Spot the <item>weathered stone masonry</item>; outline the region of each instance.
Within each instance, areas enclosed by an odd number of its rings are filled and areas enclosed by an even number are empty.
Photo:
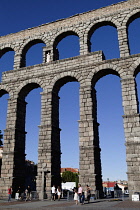
[[[130,0],[81,14],[68,18],[15,33],[0,37],[0,42],[1,56],[10,50],[15,51],[14,64],[14,70],[3,72],[0,87],[0,96],[9,93],[7,117],[7,123],[4,136],[4,149],[2,163],[2,168],[0,182],[1,189],[0,196],[7,195],[7,190],[8,186],[12,185],[15,191],[15,186],[24,182],[25,141],[26,132],[25,129],[25,122],[26,104],[25,99],[27,95],[32,89],[40,87],[43,89],[41,96],[41,122],[39,134],[38,163],[37,190],[40,198],[43,198],[44,184],[44,176],[46,176],[46,189],[49,197],[51,184],[53,183],[57,185],[61,182],[59,173],[60,167],[60,155],[61,157],[60,144],[59,111],[59,100],[58,93],[61,86],[70,81],[77,81],[80,85],[80,118],[79,123],[80,171],[80,183],[84,185],[89,184],[102,194],[102,183],[99,140],[96,108],[96,91],[94,88],[96,81],[106,74],[113,74],[119,76],[121,82],[124,113],[124,126],[125,134],[128,176],[129,190],[140,191],[140,118],[138,108],[137,94],[136,90],[135,77],[139,71],[140,61],[140,54],[131,56],[129,52],[129,42],[127,34],[127,28],[132,21],[140,15],[140,9],[139,0]],[[108,24],[117,28],[120,53],[120,58],[108,60],[104,60],[104,57],[101,51],[90,53],[90,37],[97,28]],[[58,43],[65,37],[72,34],[78,36],[80,45],[80,55],[73,58],[59,60],[59,55],[56,48]],[[43,48],[43,64],[26,67],[26,53],[30,47],[37,43],[45,43],[46,47]],[[51,62],[46,63],[46,56],[49,51]]]

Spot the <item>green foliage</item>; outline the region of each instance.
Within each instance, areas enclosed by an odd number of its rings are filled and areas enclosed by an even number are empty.
[[[62,181],[63,183],[68,182],[76,182],[76,186],[78,186],[79,178],[77,173],[74,173],[70,171],[66,171],[62,173]]]
[[[1,130],[0,131],[0,146],[3,145],[2,138],[3,140],[3,136]]]

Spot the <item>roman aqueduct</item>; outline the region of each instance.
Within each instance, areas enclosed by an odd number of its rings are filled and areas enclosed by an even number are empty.
[[[43,198],[44,184],[44,177],[46,177],[46,191],[49,196],[53,178],[54,184],[58,185],[60,182],[60,159],[61,155],[60,148],[59,107],[59,101],[58,92],[61,87],[68,82],[73,81],[78,81],[80,85],[80,109],[79,132],[80,166],[80,183],[84,185],[85,183],[94,186],[102,195],[102,182],[98,126],[96,108],[96,92],[93,88],[98,80],[105,75],[112,74],[116,75],[120,78],[122,91],[123,109],[124,113],[123,117],[125,136],[127,170],[129,190],[140,191],[140,119],[135,78],[140,70],[140,54],[130,55],[128,35],[128,27],[131,22],[140,16],[140,9],[139,0],[130,0],[81,14],[64,19],[42,25],[15,33],[0,37],[0,42],[1,56],[10,51],[15,51],[14,62],[14,69],[9,71],[3,72],[0,87],[0,97],[7,93],[9,94],[7,115],[7,123],[4,135],[4,147],[0,183],[1,189],[0,194],[6,196],[8,186],[12,185],[14,191],[16,185],[24,183],[25,142],[25,121],[26,105],[25,98],[32,89],[40,87],[43,89],[41,96],[41,123],[39,127],[38,164],[37,185],[37,190],[40,198]],[[94,52],[90,52],[90,39],[95,30],[101,26],[110,25],[117,28],[120,54],[120,58],[105,60],[102,51]],[[59,60],[59,55],[56,47],[61,40],[70,35],[75,35],[79,37],[80,55],[72,58]],[[45,43],[43,50],[43,63],[37,65],[26,67],[26,54],[29,48],[37,43]],[[49,62],[47,62],[47,57],[49,53]]]

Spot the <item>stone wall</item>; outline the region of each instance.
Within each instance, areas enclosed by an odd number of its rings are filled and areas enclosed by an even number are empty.
[[[108,74],[113,74],[119,76],[121,81],[124,115],[124,124],[128,173],[129,190],[140,191],[140,125],[135,77],[139,71],[140,61],[140,54],[130,56],[129,49],[127,31],[130,22],[134,20],[140,13],[139,0],[130,0],[113,5],[73,16],[68,18],[15,33],[0,37],[0,42],[1,56],[10,50],[15,51],[14,64],[14,70],[3,72],[0,87],[0,96],[6,93],[9,93],[6,130],[4,136],[4,147],[1,176],[0,180],[1,190],[1,195],[7,195],[7,189],[9,185],[13,185],[14,190],[17,183],[23,182],[24,178],[25,144],[25,122],[26,104],[25,99],[28,93],[33,89],[39,87],[43,89],[41,96],[41,122],[39,134],[38,163],[37,190],[40,198],[43,198],[44,182],[46,176],[46,190],[49,197],[52,184],[60,185],[60,168],[61,162],[59,116],[59,100],[58,93],[61,86],[70,81],[75,81],[80,83],[80,113],[79,128],[80,162],[80,183],[83,185],[88,184],[96,190],[100,190],[100,195],[102,195],[102,179],[100,153],[97,116],[96,110],[97,106],[96,101],[96,92],[94,88],[97,80]],[[99,26],[109,25],[113,26],[117,29],[120,53],[120,58],[108,60],[105,60],[103,53],[101,51],[90,53],[90,39],[92,34]],[[57,45],[62,39],[69,35],[75,35],[79,37],[80,47],[80,55],[72,58],[60,60],[57,50]],[[43,64],[26,67],[26,54],[29,48],[36,43],[45,43],[46,47],[43,48]],[[47,59],[46,57],[48,52],[50,53],[50,62],[46,63]]]

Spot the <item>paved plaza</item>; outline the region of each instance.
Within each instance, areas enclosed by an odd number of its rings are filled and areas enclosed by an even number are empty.
[[[140,209],[140,201],[133,201],[126,199],[128,200],[119,200],[115,199],[109,200],[105,199],[101,200],[96,200],[92,201],[88,204],[86,201],[84,205],[78,204],[80,205],[75,205],[75,203],[73,200],[69,201],[65,199],[63,199],[59,201],[42,200],[44,201],[27,201],[29,202],[22,201],[18,201],[12,200],[11,202],[7,202],[7,200],[0,200],[0,209],[10,210],[11,209],[18,210],[22,210],[24,209],[29,210],[34,209],[43,210],[48,209],[46,210],[57,209],[57,210],[61,209],[65,210],[76,209],[98,210],[103,210],[101,209],[108,210],[124,210],[122,209],[128,210],[126,209],[131,210]]]

